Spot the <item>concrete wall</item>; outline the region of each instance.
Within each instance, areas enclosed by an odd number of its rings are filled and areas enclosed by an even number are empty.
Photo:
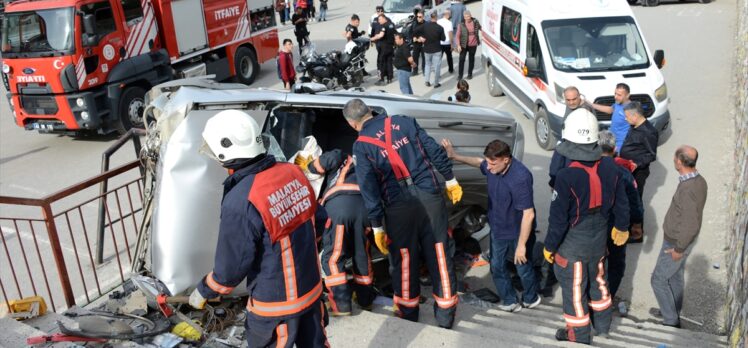
[[[748,347],[748,0],[738,0],[737,7],[739,16],[736,43],[737,50],[736,54],[737,60],[735,68],[735,121],[736,133],[735,164],[736,178],[730,198],[730,215],[732,219],[728,233],[728,281],[727,310],[728,340],[731,347]]]

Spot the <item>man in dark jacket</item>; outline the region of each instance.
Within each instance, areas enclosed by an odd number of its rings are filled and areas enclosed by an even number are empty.
[[[420,281],[420,261],[424,260],[431,277],[436,321],[440,327],[452,328],[458,300],[455,275],[453,268],[454,242],[448,233],[448,216],[442,183],[437,179],[436,171],[446,179],[446,193],[454,205],[461,199],[462,189],[452,173],[452,164],[445,152],[418,124],[415,119],[405,116],[374,115],[361,99],[354,99],[346,103],[343,112],[350,126],[359,132],[359,137],[353,146],[353,150],[357,179],[374,233],[375,243],[383,254],[391,253],[390,266],[396,315],[411,321],[419,321]]]
[[[620,157],[626,159],[633,161],[636,166],[633,175],[636,181],[640,199],[643,199],[643,192],[646,181],[650,173],[649,167],[651,163],[655,161],[659,135],[656,129],[644,116],[640,102],[633,101],[624,106],[624,111],[627,122],[631,125],[622,146],[619,150]],[[630,243],[641,243],[643,239],[643,230],[641,234],[632,234]]]
[[[652,273],[651,284],[663,318],[662,324],[667,326],[680,327],[679,315],[683,304],[684,288],[684,270],[687,258],[700,231],[708,188],[705,180],[699,173],[696,168],[698,153],[694,147],[684,145],[677,149],[674,158],[674,165],[679,174],[679,183],[663,222],[663,242],[656,265]]]
[[[375,43],[378,52],[377,61],[378,67],[380,74],[380,79],[376,84],[381,86],[392,82],[393,76],[393,60],[395,40],[394,34],[397,33],[394,23],[387,17],[383,13],[379,13],[376,21],[378,25],[376,27],[372,26],[372,33],[374,33],[370,40]]]
[[[415,62],[416,66],[413,70],[412,76],[418,75],[418,67],[420,62],[421,71],[425,70],[425,55],[423,51],[423,44],[419,41],[413,39],[417,32],[421,32],[422,28],[425,23],[424,12],[420,9],[415,9],[414,12],[415,20],[411,23],[409,28],[407,28],[407,33],[406,40],[412,44],[412,55]]]
[[[602,150],[602,155],[613,158],[618,167],[618,171],[620,175],[621,182],[624,186],[629,203],[629,212],[631,225],[630,229],[632,234],[641,229],[642,225],[642,204],[636,188],[636,183],[631,173],[636,166],[633,162],[619,157],[615,157],[615,148],[616,140],[615,135],[611,132],[606,130],[599,133],[599,144]],[[620,245],[616,245],[612,238],[608,238],[607,277],[611,297],[615,298],[626,268],[626,244]],[[614,214],[609,221],[608,227],[610,231],[614,228],[615,218]]]
[[[329,306],[333,316],[343,316],[350,315],[352,311],[352,291],[355,290],[358,304],[363,308],[370,308],[375,296],[372,286],[373,282],[368,236],[371,230],[364,205],[356,179],[355,168],[352,157],[336,149],[324,153],[309,164],[306,160],[299,164],[311,173],[326,176],[326,189],[320,201],[328,213],[329,219],[322,238],[321,266],[326,275],[325,284],[329,290]],[[345,264],[352,259],[353,287],[349,286]]]
[[[423,50],[426,60],[424,73],[425,85],[431,87],[430,78],[432,69],[435,75],[433,87],[437,88],[441,86],[439,82],[440,80],[441,61],[442,51],[441,41],[446,39],[443,28],[437,23],[437,16],[436,12],[431,12],[430,17],[430,21],[424,24],[414,35],[414,40],[423,44]]]
[[[239,110],[225,110],[208,120],[202,135],[211,155],[233,173],[224,181],[224,192],[221,208],[218,242],[213,270],[198,283],[189,300],[190,305],[198,309],[203,309],[208,299],[230,294],[236,286],[246,279],[249,296],[245,325],[249,347],[283,346],[288,347],[302,343],[316,347],[328,346],[324,327],[328,321],[326,309],[320,300],[322,285],[318,264],[313,221],[318,210],[313,188],[301,170],[292,164],[276,162],[274,157],[266,154],[260,128],[252,117]]]
[[[608,234],[618,246],[624,244],[628,238],[629,218],[629,208],[624,186],[620,182],[618,168],[611,158],[602,157],[598,142],[598,126],[596,117],[588,110],[579,109],[569,114],[562,134],[567,140],[557,147],[561,154],[573,161],[569,166],[560,170],[556,178],[550,211],[548,232],[545,241],[544,255],[547,261],[554,264],[554,272],[562,288],[563,310],[567,328],[556,331],[556,340],[591,344],[590,324],[592,323],[599,334],[607,334],[610,328],[612,299],[604,279]],[[609,231],[608,224],[611,215],[615,217],[614,228]]]
[[[303,47],[309,43],[309,32],[307,28],[307,17],[304,13],[304,9],[298,6],[295,13],[292,17],[291,20],[295,27],[294,33],[297,39],[297,42],[299,46],[299,51],[301,55]]]

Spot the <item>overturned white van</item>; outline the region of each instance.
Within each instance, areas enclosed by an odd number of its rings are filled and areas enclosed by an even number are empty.
[[[659,131],[666,129],[670,121],[667,90],[664,78],[659,70],[664,64],[664,52],[660,50],[651,53],[627,1],[605,0],[484,0],[482,19],[483,29],[482,62],[486,68],[489,91],[492,96],[508,95],[530,119],[534,119],[536,139],[543,149],[553,149],[560,137],[566,105],[563,95],[564,87],[576,86],[586,101],[609,105],[613,104],[615,85],[625,83],[631,87],[631,100],[641,102],[646,116]],[[602,128],[610,124],[611,115],[595,112]]]

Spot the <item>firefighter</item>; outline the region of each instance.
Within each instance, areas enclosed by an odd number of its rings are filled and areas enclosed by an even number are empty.
[[[189,304],[198,309],[204,308],[206,300],[228,294],[245,279],[250,296],[247,305],[246,329],[249,347],[265,347],[270,346],[291,347],[295,344],[316,347],[328,346],[325,330],[328,321],[327,312],[321,300],[322,284],[318,265],[313,220],[317,207],[313,189],[303,172],[293,164],[277,163],[274,157],[266,154],[259,126],[250,116],[240,110],[224,110],[208,120],[202,135],[210,155],[232,173],[225,181],[218,241],[213,271],[202,279],[190,296]]]
[[[376,295],[373,290],[373,278],[370,251],[370,243],[367,236],[371,231],[355,174],[355,166],[351,157],[340,150],[336,149],[325,153],[310,163],[310,159],[299,156],[295,162],[313,174],[325,175],[327,188],[320,201],[328,213],[329,219],[322,238],[322,246],[321,266],[326,275],[325,284],[329,291],[328,303],[332,316],[346,316],[352,313],[352,291],[355,290],[357,302],[362,308],[371,309],[372,303]],[[353,288],[349,286],[345,267],[346,261],[353,258]]]
[[[550,211],[548,232],[545,241],[544,258],[554,265],[554,274],[561,284],[564,315],[567,327],[556,332],[556,340],[591,344],[590,318],[598,334],[607,335],[610,328],[612,299],[605,279],[607,238],[609,233],[615,245],[622,245],[628,240],[629,216],[629,205],[624,186],[621,182],[620,173],[612,158],[601,156],[601,150],[598,144],[598,125],[596,117],[587,110],[578,108],[567,117],[562,134],[566,141],[560,143],[556,150],[572,162],[569,166],[558,171],[555,182]],[[609,231],[607,223],[612,213],[614,217],[614,227]]]
[[[395,314],[407,320],[418,321],[420,290],[419,275],[421,258],[425,261],[433,285],[434,309],[437,324],[444,328],[452,328],[458,300],[452,258],[454,251],[454,242],[448,232],[448,214],[441,185],[437,178],[436,171],[440,173],[446,181],[447,195],[454,205],[461,199],[462,189],[452,173],[452,165],[445,152],[418,124],[413,118],[402,116],[373,115],[367,105],[358,98],[345,103],[344,114],[350,126],[359,132],[359,136],[353,147],[357,179],[373,231],[376,246],[384,254],[390,254],[390,264],[394,293]]]

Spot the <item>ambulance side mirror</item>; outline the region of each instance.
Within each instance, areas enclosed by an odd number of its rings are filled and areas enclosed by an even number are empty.
[[[528,57],[525,62],[525,64],[523,68],[523,73],[525,76],[530,78],[535,77],[540,77],[541,75],[538,62],[536,58],[534,58]]]
[[[660,69],[665,65],[664,50],[656,50],[654,53],[654,61],[657,67]]]

